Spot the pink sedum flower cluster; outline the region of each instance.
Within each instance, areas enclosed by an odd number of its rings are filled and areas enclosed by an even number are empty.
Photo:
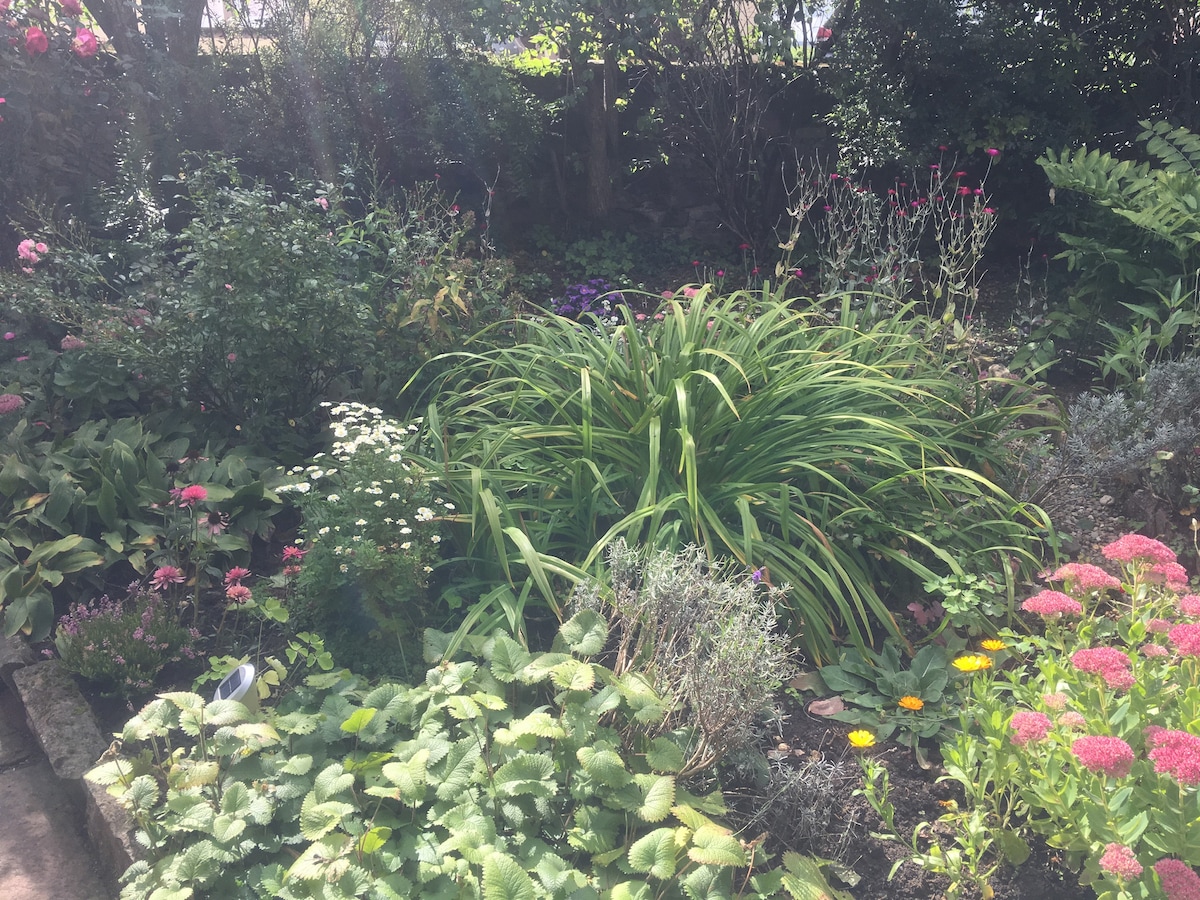
[[[1180,611],[1182,615],[1193,618],[1200,618],[1200,595],[1192,594],[1187,594],[1180,598],[1179,605]]]
[[[1068,591],[1088,593],[1109,589],[1118,589],[1122,586],[1120,580],[1103,569],[1092,564],[1076,562],[1064,565],[1057,570],[1050,576],[1049,581],[1063,581]]]
[[[1011,739],[1016,746],[1023,746],[1030,742],[1035,742],[1044,739],[1051,729],[1052,722],[1045,714],[1031,711],[1021,711],[1013,715],[1010,725],[1014,732]]]
[[[1138,878],[1144,871],[1143,867],[1137,860],[1131,848],[1125,845],[1116,843],[1108,843],[1099,861],[1100,869],[1123,880],[1132,880]]]
[[[1034,613],[1048,619],[1058,618],[1063,615],[1078,616],[1082,614],[1082,607],[1080,603],[1062,592],[1051,590],[1044,590],[1022,602],[1022,610]]]
[[[1187,623],[1177,625],[1171,628],[1167,635],[1168,639],[1180,654],[1187,656],[1200,656],[1200,623]]]
[[[1135,680],[1132,671],[1132,661],[1128,655],[1113,647],[1098,647],[1078,650],[1070,656],[1072,664],[1082,672],[1100,675],[1108,687],[1115,689],[1127,689],[1133,686]]]
[[[1165,858],[1154,865],[1154,871],[1158,876],[1167,900],[1200,900],[1200,878],[1192,868],[1182,861],[1174,858]]]
[[[1135,758],[1131,746],[1121,738],[1109,736],[1083,736],[1072,742],[1071,751],[1083,766],[1091,771],[1116,778],[1124,777],[1131,771]]]
[[[1200,737],[1183,731],[1162,729],[1148,736],[1148,743],[1151,749],[1148,755],[1154,765],[1156,773],[1169,775],[1185,786],[1193,786],[1200,785]]]
[[[1138,534],[1126,534],[1102,548],[1102,553],[1107,559],[1122,563],[1132,563],[1138,561],[1146,561],[1156,564],[1178,562],[1175,553],[1160,541]]]

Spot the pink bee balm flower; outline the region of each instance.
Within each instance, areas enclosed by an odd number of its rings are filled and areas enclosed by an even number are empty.
[[[1168,639],[1176,648],[1180,654],[1188,656],[1200,656],[1200,624],[1194,623],[1186,623],[1174,626],[1168,633]]]
[[[225,573],[224,582],[227,586],[238,583],[243,579],[251,575],[250,570],[239,566],[234,566]]]
[[[1193,786],[1200,784],[1200,737],[1183,731],[1165,729],[1148,736],[1148,745],[1152,748],[1147,756],[1153,761],[1156,773],[1171,775],[1182,785]]]
[[[1090,593],[1095,591],[1120,588],[1121,584],[1119,579],[1097,566],[1085,563],[1071,563],[1061,567],[1050,576],[1050,581],[1063,581],[1066,589],[1072,592]]]
[[[1031,711],[1022,711],[1014,714],[1011,720],[1010,725],[1014,732],[1011,738],[1014,745],[1023,746],[1029,742],[1042,740],[1049,732],[1052,725],[1051,721],[1045,714]]]
[[[226,598],[233,603],[238,604],[242,604],[251,599],[252,593],[249,587],[239,584],[233,584],[226,588]]]
[[[203,501],[207,499],[208,495],[206,488],[200,485],[191,485],[181,490],[179,497],[179,505],[182,507],[187,507],[192,505],[197,502]]]
[[[98,42],[94,33],[86,27],[78,27],[72,42],[72,51],[78,58],[85,59],[96,56],[98,49]]]
[[[1108,736],[1084,736],[1075,740],[1070,749],[1082,765],[1091,771],[1117,778],[1128,775],[1134,762],[1134,755],[1130,745],[1120,738]]]
[[[1180,598],[1179,605],[1180,611],[1184,616],[1193,617],[1200,617],[1200,595],[1192,594],[1188,594]]]
[[[1125,880],[1132,880],[1137,878],[1143,873],[1143,866],[1139,864],[1132,850],[1127,846],[1116,843],[1108,843],[1099,861],[1099,867],[1104,871]]]
[[[1129,563],[1139,560],[1145,560],[1155,563],[1171,563],[1177,561],[1176,555],[1169,547],[1157,540],[1138,534],[1126,534],[1102,548],[1102,554],[1108,559],[1116,562]]]
[[[44,53],[48,50],[49,43],[46,34],[39,28],[35,26],[31,26],[26,30],[25,39],[25,44],[26,52],[31,56],[38,55]]]
[[[1200,900],[1200,878],[1192,868],[1182,861],[1174,858],[1164,858],[1155,864],[1153,868],[1161,883],[1163,891],[1168,900]]]
[[[10,393],[0,394],[0,415],[6,415],[17,411],[25,406],[25,401],[18,395]]]
[[[158,590],[163,590],[170,584],[176,584],[183,583],[185,579],[182,570],[175,566],[168,565],[158,567],[151,577],[150,582],[153,587]]]
[[[1049,619],[1065,615],[1077,616],[1082,614],[1083,609],[1080,603],[1067,595],[1058,591],[1044,590],[1024,601],[1021,608],[1025,611],[1034,613]]]

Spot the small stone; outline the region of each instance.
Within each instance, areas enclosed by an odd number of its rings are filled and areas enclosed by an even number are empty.
[[[1100,505],[1104,506],[1108,506],[1112,505],[1115,501],[1111,495],[1106,494],[1101,496],[1099,500]]]
[[[784,742],[779,742],[777,745],[777,750],[786,752],[791,750],[790,745]]]

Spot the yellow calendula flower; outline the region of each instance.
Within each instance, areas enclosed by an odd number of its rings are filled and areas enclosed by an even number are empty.
[[[915,696],[907,695],[900,698],[897,702],[900,707],[914,711],[920,711],[925,705],[923,700]]]
[[[865,730],[853,730],[846,736],[851,745],[857,748],[868,748],[875,745],[875,738],[872,732]]]
[[[988,639],[982,641],[980,645],[983,650],[990,652],[997,652],[1005,649],[1006,645],[1003,641],[996,639]]]
[[[952,665],[961,671],[966,673],[975,672],[991,668],[993,663],[990,657],[980,654],[971,654],[959,657],[953,660]]]

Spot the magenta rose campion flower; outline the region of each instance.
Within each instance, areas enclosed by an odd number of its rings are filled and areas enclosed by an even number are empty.
[[[78,58],[85,59],[93,57],[98,53],[98,42],[94,33],[89,28],[79,27],[76,31],[75,37],[72,42],[72,50]]]
[[[67,15],[74,16],[78,16],[82,14],[82,6],[79,0],[60,0],[60,5],[62,9]]]
[[[46,52],[49,46],[49,42],[46,33],[36,26],[31,26],[26,30],[25,39],[25,45],[27,53],[32,56],[38,55]]]

